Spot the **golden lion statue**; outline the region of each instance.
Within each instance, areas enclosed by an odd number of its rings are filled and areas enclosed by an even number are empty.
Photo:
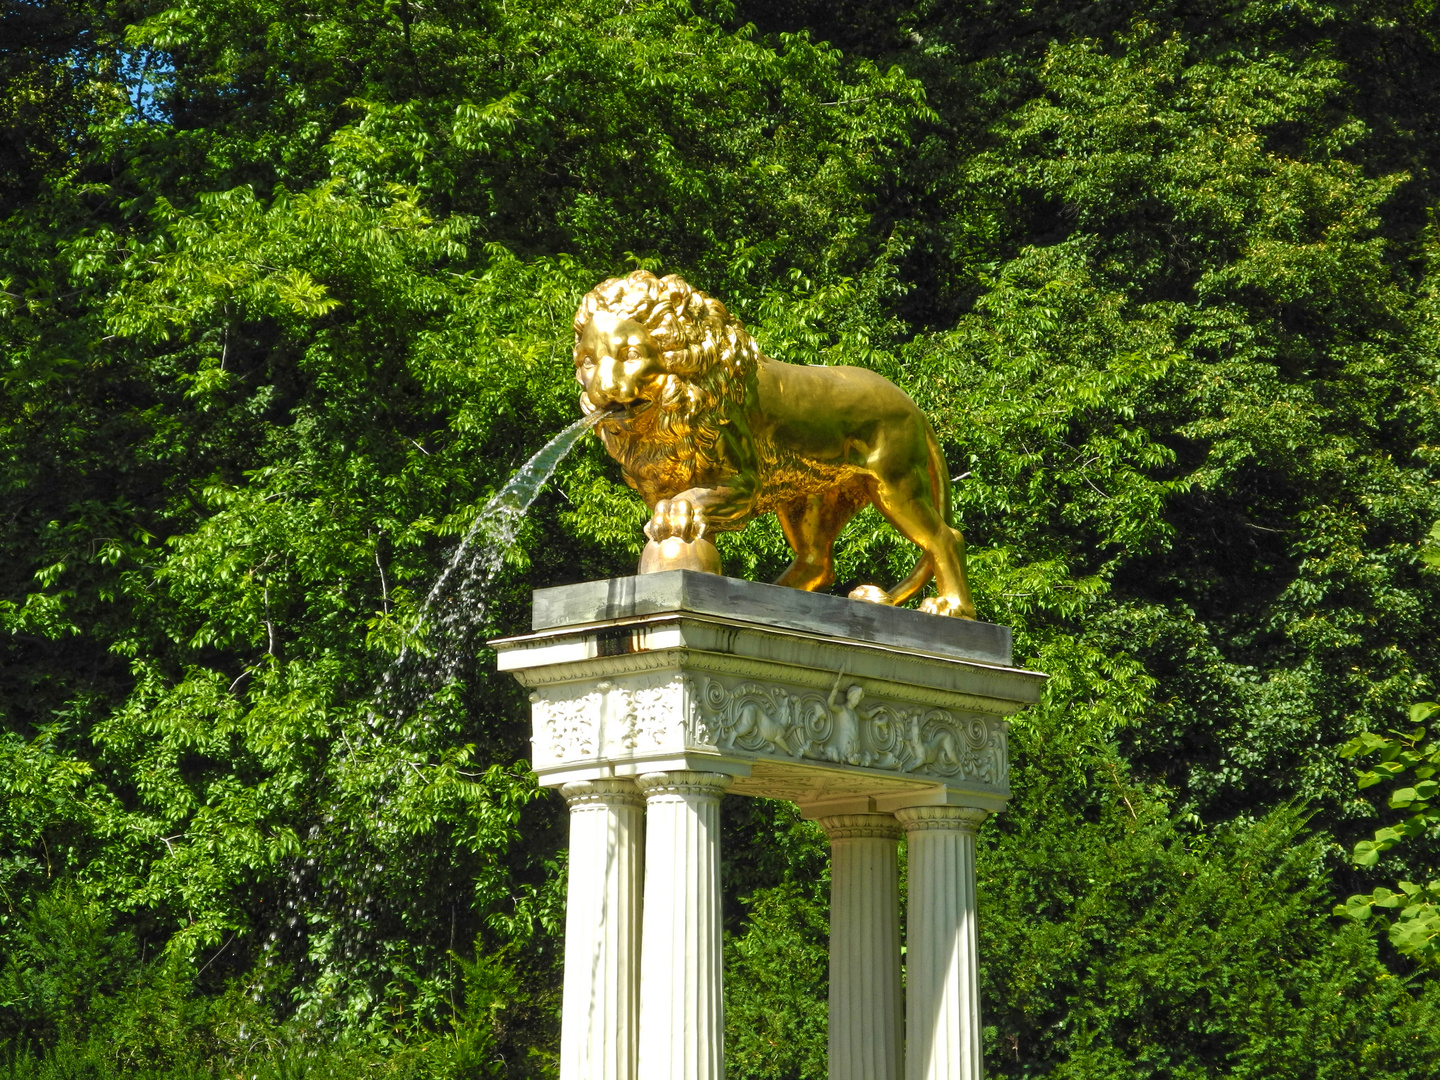
[[[584,297],[575,316],[574,360],[583,412],[607,411],[595,426],[605,446],[652,511],[641,572],[680,566],[719,571],[718,555],[704,537],[707,530],[736,530],[758,514],[775,512],[796,558],[776,583],[810,591],[834,583],[832,543],[848,520],[868,502],[924,553],[909,576],[890,591],[867,584],[849,593],[853,599],[896,605],[916,595],[934,575],[938,594],[920,604],[925,612],[974,618],[961,533],[950,524],[950,475],[930,424],[906,393],[878,374],[859,368],[792,365],[767,358],[723,304],[672,275],[660,279],[644,270],[603,282]]]

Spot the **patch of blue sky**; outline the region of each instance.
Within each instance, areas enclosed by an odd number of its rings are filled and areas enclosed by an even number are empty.
[[[170,117],[162,96],[174,73],[173,63],[167,53],[141,48],[134,51],[119,51],[119,74],[132,106],[131,122],[169,123]]]

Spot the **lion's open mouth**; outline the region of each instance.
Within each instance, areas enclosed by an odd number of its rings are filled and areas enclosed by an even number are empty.
[[[630,402],[622,403],[613,403],[609,408],[611,416],[606,418],[620,421],[626,421],[636,419],[652,407],[654,402],[647,399],[637,399]]]
[[[623,430],[636,415],[636,408],[642,408],[650,403],[637,401],[633,403],[613,402],[598,409],[600,415],[595,427],[613,430]]]

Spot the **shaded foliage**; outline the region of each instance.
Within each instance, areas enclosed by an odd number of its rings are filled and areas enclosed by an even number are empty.
[[[575,411],[567,336],[575,301],[600,278],[640,265],[678,272],[729,303],[779,359],[865,365],[899,381],[932,417],[952,468],[981,616],[1014,626],[1019,661],[1051,675],[1045,699],[1014,728],[1015,805],[981,832],[988,1060],[995,1076],[1430,1076],[1440,1007],[1432,976],[1329,909],[1358,888],[1435,878],[1433,842],[1396,846],[1372,875],[1342,857],[1375,814],[1338,752],[1357,733],[1386,731],[1435,686],[1439,574],[1423,547],[1439,516],[1437,469],[1437,16],[1432,3],[680,3],[230,3],[14,3],[0,13],[0,372],[0,545],[0,1027],[22,1075],[248,1071],[530,1076],[554,1071],[564,861],[563,812],[528,775],[525,700],[477,643],[457,679],[410,715],[389,715],[374,694],[435,574],[486,498]],[[813,824],[759,801],[725,808],[731,1073],[751,1078],[824,1074],[825,847]],[[644,511],[592,440],[568,460],[526,520],[487,611],[488,632],[522,629],[531,587],[630,572]],[[841,538],[840,585],[902,571],[912,555],[869,511]],[[774,577],[787,555],[769,520],[719,540],[729,573]]]

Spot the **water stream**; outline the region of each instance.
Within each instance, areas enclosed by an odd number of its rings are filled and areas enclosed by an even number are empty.
[[[352,1003],[370,1001],[364,984],[385,968],[380,956],[400,937],[409,937],[405,921],[423,911],[433,924],[436,912],[423,897],[399,896],[387,888],[385,869],[393,860],[426,859],[425,844],[442,842],[443,831],[427,837],[409,833],[392,815],[399,785],[428,763],[426,754],[400,750],[400,742],[415,742],[425,724],[406,724],[435,694],[458,677],[476,652],[477,640],[486,629],[494,599],[492,593],[525,514],[560,463],[604,413],[600,410],[568,426],[528,460],[479,512],[433,584],[410,631],[412,640],[388,667],[373,693],[359,746],[345,739],[360,785],[351,791],[332,794],[338,804],[321,815],[302,842],[304,851],[291,859],[287,880],[276,903],[289,917],[273,929],[262,947],[266,965],[286,962],[310,979],[330,980],[326,993],[352,995]],[[323,1018],[326,999],[321,993],[304,1006]]]
[[[484,626],[490,603],[489,593],[526,512],[559,465],[589,429],[606,414],[601,409],[572,423],[532,456],[483,507],[425,598],[415,630],[423,643],[413,649],[408,643],[385,673],[377,690],[376,704],[381,712],[397,718],[409,714],[426,698],[455,678],[466,660],[473,655],[475,633]]]

